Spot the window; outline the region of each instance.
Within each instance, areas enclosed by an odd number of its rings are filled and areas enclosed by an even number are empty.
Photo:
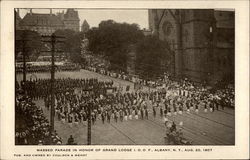
[[[162,26],[162,29],[165,36],[169,36],[170,35],[173,28],[172,24],[168,21],[165,21]]]

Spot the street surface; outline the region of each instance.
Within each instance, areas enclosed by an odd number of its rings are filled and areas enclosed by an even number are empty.
[[[95,124],[92,127],[92,144],[97,145],[125,145],[164,145],[165,128],[163,119],[160,115],[158,110],[156,118],[153,117],[151,107],[148,120],[135,119],[121,122],[119,121],[116,123],[112,118],[110,124],[106,122],[103,125],[101,120],[97,120]],[[201,109],[198,114],[194,113],[193,111],[189,114],[184,111],[182,115],[178,114],[167,118],[173,122],[174,120],[177,125],[181,122],[183,122],[183,129],[184,137],[190,141],[195,145],[234,145],[235,137],[235,113],[233,109],[225,108],[225,110],[204,113]],[[87,124],[80,123],[71,127],[66,123],[57,120],[55,116],[55,129],[60,137],[61,137],[64,145],[71,134],[74,138],[77,144],[87,144]],[[86,70],[82,70],[78,72],[56,72],[55,77],[59,78],[97,78],[103,81],[108,81],[113,80],[115,86],[123,86],[123,90],[128,84],[132,90],[133,86],[133,83],[92,72]],[[44,106],[43,99],[35,102],[42,107],[45,115],[49,119],[50,112]],[[36,73],[36,78],[50,78],[50,73]],[[22,78],[22,74],[18,74],[17,79],[19,82]],[[35,75],[27,74],[27,80],[28,80]],[[148,88],[144,86],[144,90],[148,90]]]

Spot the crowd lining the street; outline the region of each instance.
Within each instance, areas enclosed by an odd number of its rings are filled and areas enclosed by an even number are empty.
[[[184,94],[183,92],[191,92],[195,94],[205,93],[210,95],[208,96],[213,98],[211,99],[221,99],[222,106],[226,106],[232,108],[234,108],[235,100],[235,93],[233,85],[231,84],[226,85],[221,88],[218,88],[208,89],[206,85],[201,83],[196,83],[192,82],[186,78],[181,79],[177,80],[172,80],[169,76],[165,75],[160,79],[156,80],[148,80],[142,79],[137,76],[132,76],[127,74],[123,72],[120,72],[110,71],[101,67],[97,67],[89,66],[84,69],[90,70],[90,71],[116,78],[129,81],[144,86],[155,88],[162,88],[163,85],[167,90],[171,89],[178,90]]]
[[[62,142],[61,138],[57,135],[56,131],[54,132],[50,132],[50,126],[48,121],[46,117],[44,116],[42,108],[33,103],[30,97],[29,96],[25,96],[24,93],[19,93],[20,89],[16,94],[16,106],[15,110],[16,118],[15,143],[18,145],[47,145],[51,144],[55,145],[62,144]]]
[[[123,73],[117,73],[104,70],[98,70],[92,67],[87,69],[96,72],[116,78],[130,81],[151,87],[159,86],[160,83],[164,84],[164,87],[149,91],[136,90],[134,91],[119,92],[112,81],[98,81],[98,79],[74,79],[68,78],[64,79],[56,79],[54,88],[55,98],[55,112],[57,119],[63,123],[67,124],[71,127],[81,124],[86,125],[87,119],[90,117],[93,126],[98,123],[98,119],[101,123],[117,123],[126,121],[141,120],[148,120],[150,115],[154,118],[159,115],[165,121],[166,127],[170,130],[169,135],[176,131],[175,123],[169,121],[168,116],[173,116],[184,113],[191,114],[191,113],[198,114],[199,112],[212,113],[218,110],[224,110],[225,106],[234,108],[234,91],[233,87],[228,86],[222,89],[210,90],[204,86],[195,84],[185,79],[178,81],[167,79],[163,82],[147,81],[142,79],[138,80]],[[25,84],[21,83],[21,88],[27,91],[27,94],[31,99],[17,99],[17,111],[25,114],[29,117],[33,117],[33,124],[25,132],[26,137],[24,139],[22,132],[16,131],[17,142],[21,144],[25,144],[29,143],[34,144],[40,141],[35,137],[39,137],[43,144],[47,144],[48,138],[52,140],[53,144],[60,144],[61,140],[57,135],[49,134],[49,123],[44,117],[41,109],[33,104],[31,100],[44,99],[45,108],[49,110],[51,105],[51,92],[50,79],[29,80]],[[37,142],[30,142],[29,138],[31,136]]]
[[[26,68],[26,72],[29,73],[39,73],[50,72],[51,70],[51,65],[41,65],[43,66],[35,65],[27,65]],[[56,72],[67,71],[80,71],[80,67],[78,65],[74,64],[68,64],[66,65],[55,65],[55,70]],[[23,65],[17,65],[15,69],[16,69],[16,73],[22,73],[23,71]]]

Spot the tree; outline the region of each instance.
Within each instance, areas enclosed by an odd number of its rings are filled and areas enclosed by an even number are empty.
[[[16,30],[15,37],[15,57],[17,58],[19,53],[25,52],[27,58],[36,59],[37,59],[40,54],[41,51],[43,47],[43,43],[42,43],[40,35],[37,32],[29,30]]]
[[[99,25],[99,27],[94,28],[90,29],[88,33],[87,32],[87,37],[89,40],[89,49],[95,54],[103,55],[110,61],[111,65],[111,69],[118,70],[125,70],[126,68],[127,56],[128,51],[128,47],[130,44],[134,44],[144,37],[143,33],[142,32],[139,28],[137,24],[119,23],[116,22],[112,20],[108,20],[106,21],[102,21]]]
[[[81,56],[81,35],[79,33],[72,30],[67,29],[65,30],[57,30],[55,33],[56,36],[61,36],[65,38],[64,43],[60,44],[59,43],[59,48],[60,48],[65,52],[65,56],[71,60],[72,62],[79,63],[83,63],[83,60]]]
[[[136,47],[136,69],[137,73],[139,73],[142,78],[148,79],[152,78],[154,79],[161,75],[170,68],[171,58],[171,52],[168,43],[164,41],[159,40],[156,36],[145,36],[145,38],[139,42],[138,43]]]

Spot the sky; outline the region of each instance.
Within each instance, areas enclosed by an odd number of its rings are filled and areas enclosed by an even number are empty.
[[[124,22],[129,23],[134,23],[138,24],[141,29],[146,28],[148,28],[148,12],[147,10],[137,9],[138,10],[132,9],[83,9],[77,9],[79,15],[80,21],[80,25],[81,25],[85,18],[91,27],[97,27],[101,21],[111,19],[115,21],[120,23]],[[34,13],[50,13],[50,9],[32,9],[33,14]],[[19,9],[19,12],[22,19],[25,15],[25,14],[29,12],[29,9]],[[66,12],[66,9],[54,9],[53,8],[52,13],[62,12],[62,11]]]

